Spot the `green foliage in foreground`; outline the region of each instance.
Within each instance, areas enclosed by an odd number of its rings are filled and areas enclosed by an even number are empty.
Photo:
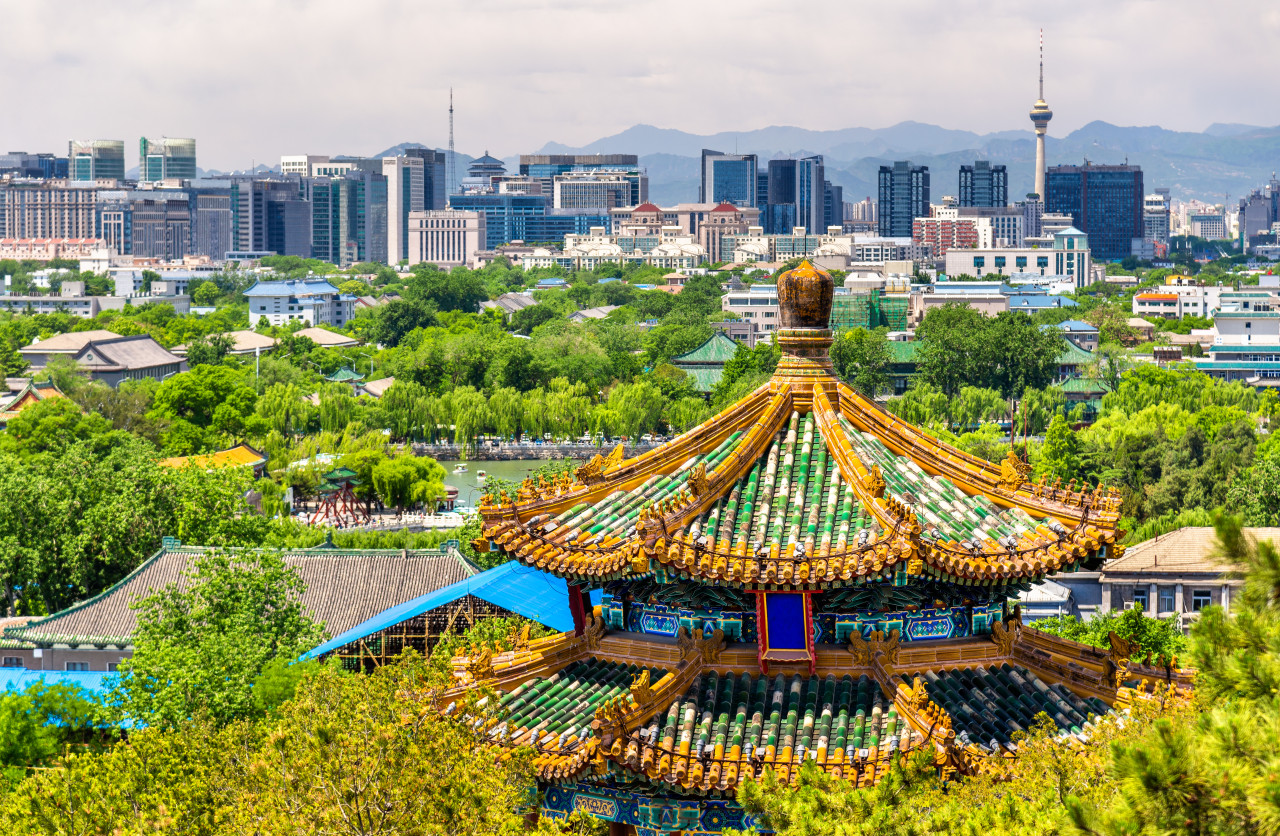
[[[1134,658],[1139,661],[1149,656],[1153,661],[1182,659],[1187,649],[1187,639],[1179,630],[1176,618],[1162,619],[1148,617],[1141,610],[1131,609],[1121,613],[1114,610],[1098,613],[1090,620],[1083,621],[1074,616],[1056,616],[1035,621],[1032,626],[1039,630],[1099,648],[1109,648],[1109,633],[1114,632],[1121,637],[1136,643],[1140,649]]]

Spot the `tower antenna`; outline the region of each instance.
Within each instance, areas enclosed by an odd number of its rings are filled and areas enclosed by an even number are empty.
[[[449,126],[447,172],[446,176],[450,195],[456,193],[456,169],[454,131],[454,117],[453,94],[452,88],[450,88],[449,111]]]
[[[1044,82],[1043,41],[1043,28],[1041,28],[1039,34],[1039,50],[1040,54],[1039,71],[1039,100],[1044,100],[1044,91],[1043,86]]]

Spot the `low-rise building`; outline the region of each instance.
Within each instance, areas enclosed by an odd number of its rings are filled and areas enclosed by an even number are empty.
[[[260,281],[244,292],[249,304],[250,323],[255,326],[264,318],[274,327],[297,321],[305,322],[311,325],[328,325],[344,327],[354,315],[355,297],[341,293],[326,280],[318,278],[300,279],[274,279]]]
[[[105,240],[97,238],[28,238],[16,239],[0,239],[0,260],[20,260],[45,262],[57,259],[69,259],[76,260],[88,257],[96,252],[106,248]]]
[[[1095,280],[1087,237],[1084,233],[1072,227],[1053,232],[1052,248],[1007,248],[952,250],[946,254],[945,271],[949,276],[968,275],[981,279],[992,274],[1006,276],[1016,273],[1036,273],[1042,276],[1068,276],[1077,288],[1086,287]]]
[[[776,285],[757,284],[740,290],[732,290],[722,297],[722,310],[746,321],[754,323],[761,332],[771,332],[777,329],[778,325],[779,306]]]
[[[188,368],[185,360],[165,349],[148,335],[121,336],[108,331],[98,330],[60,334],[43,341],[38,341],[18,350],[33,369],[43,369],[54,356],[67,356],[84,370],[90,378],[114,386],[125,380],[134,380],[147,378],[162,380]]]
[[[1122,557],[1104,564],[1099,579],[1102,610],[1139,609],[1150,617],[1177,618],[1184,630],[1196,619],[1204,608],[1213,605],[1221,606],[1229,612],[1243,585],[1243,579],[1228,575],[1229,568],[1212,559],[1217,546],[1215,530],[1211,527],[1186,527],[1130,547]],[[1280,528],[1245,528],[1245,534],[1256,539],[1277,542],[1280,538]]]
[[[1067,340],[1088,351],[1093,351],[1097,349],[1099,342],[1099,329],[1090,323],[1074,319],[1070,319],[1059,323],[1056,327]]]

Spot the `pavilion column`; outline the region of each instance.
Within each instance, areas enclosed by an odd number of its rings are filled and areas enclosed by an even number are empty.
[[[575,584],[568,584],[568,593],[570,609],[574,626],[574,632],[576,636],[582,636],[585,630],[586,615],[585,591],[581,585]]]

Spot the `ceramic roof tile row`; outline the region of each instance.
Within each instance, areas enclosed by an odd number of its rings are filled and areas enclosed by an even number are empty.
[[[730,789],[760,766],[793,766],[807,759],[829,769],[919,744],[870,677],[782,675],[721,674],[705,673],[686,693],[629,738],[619,758],[627,768],[688,789],[705,791]]]
[[[1100,716],[1111,711],[1106,704],[1095,698],[1081,698],[1060,684],[1047,684],[1025,668],[1005,664],[1000,667],[927,671],[922,673],[930,699],[949,713],[958,738],[962,734],[984,751],[996,751],[1000,746],[1010,747],[1013,733],[1029,731],[1036,723],[1037,714],[1046,713],[1063,732],[1082,734],[1091,715]]]

